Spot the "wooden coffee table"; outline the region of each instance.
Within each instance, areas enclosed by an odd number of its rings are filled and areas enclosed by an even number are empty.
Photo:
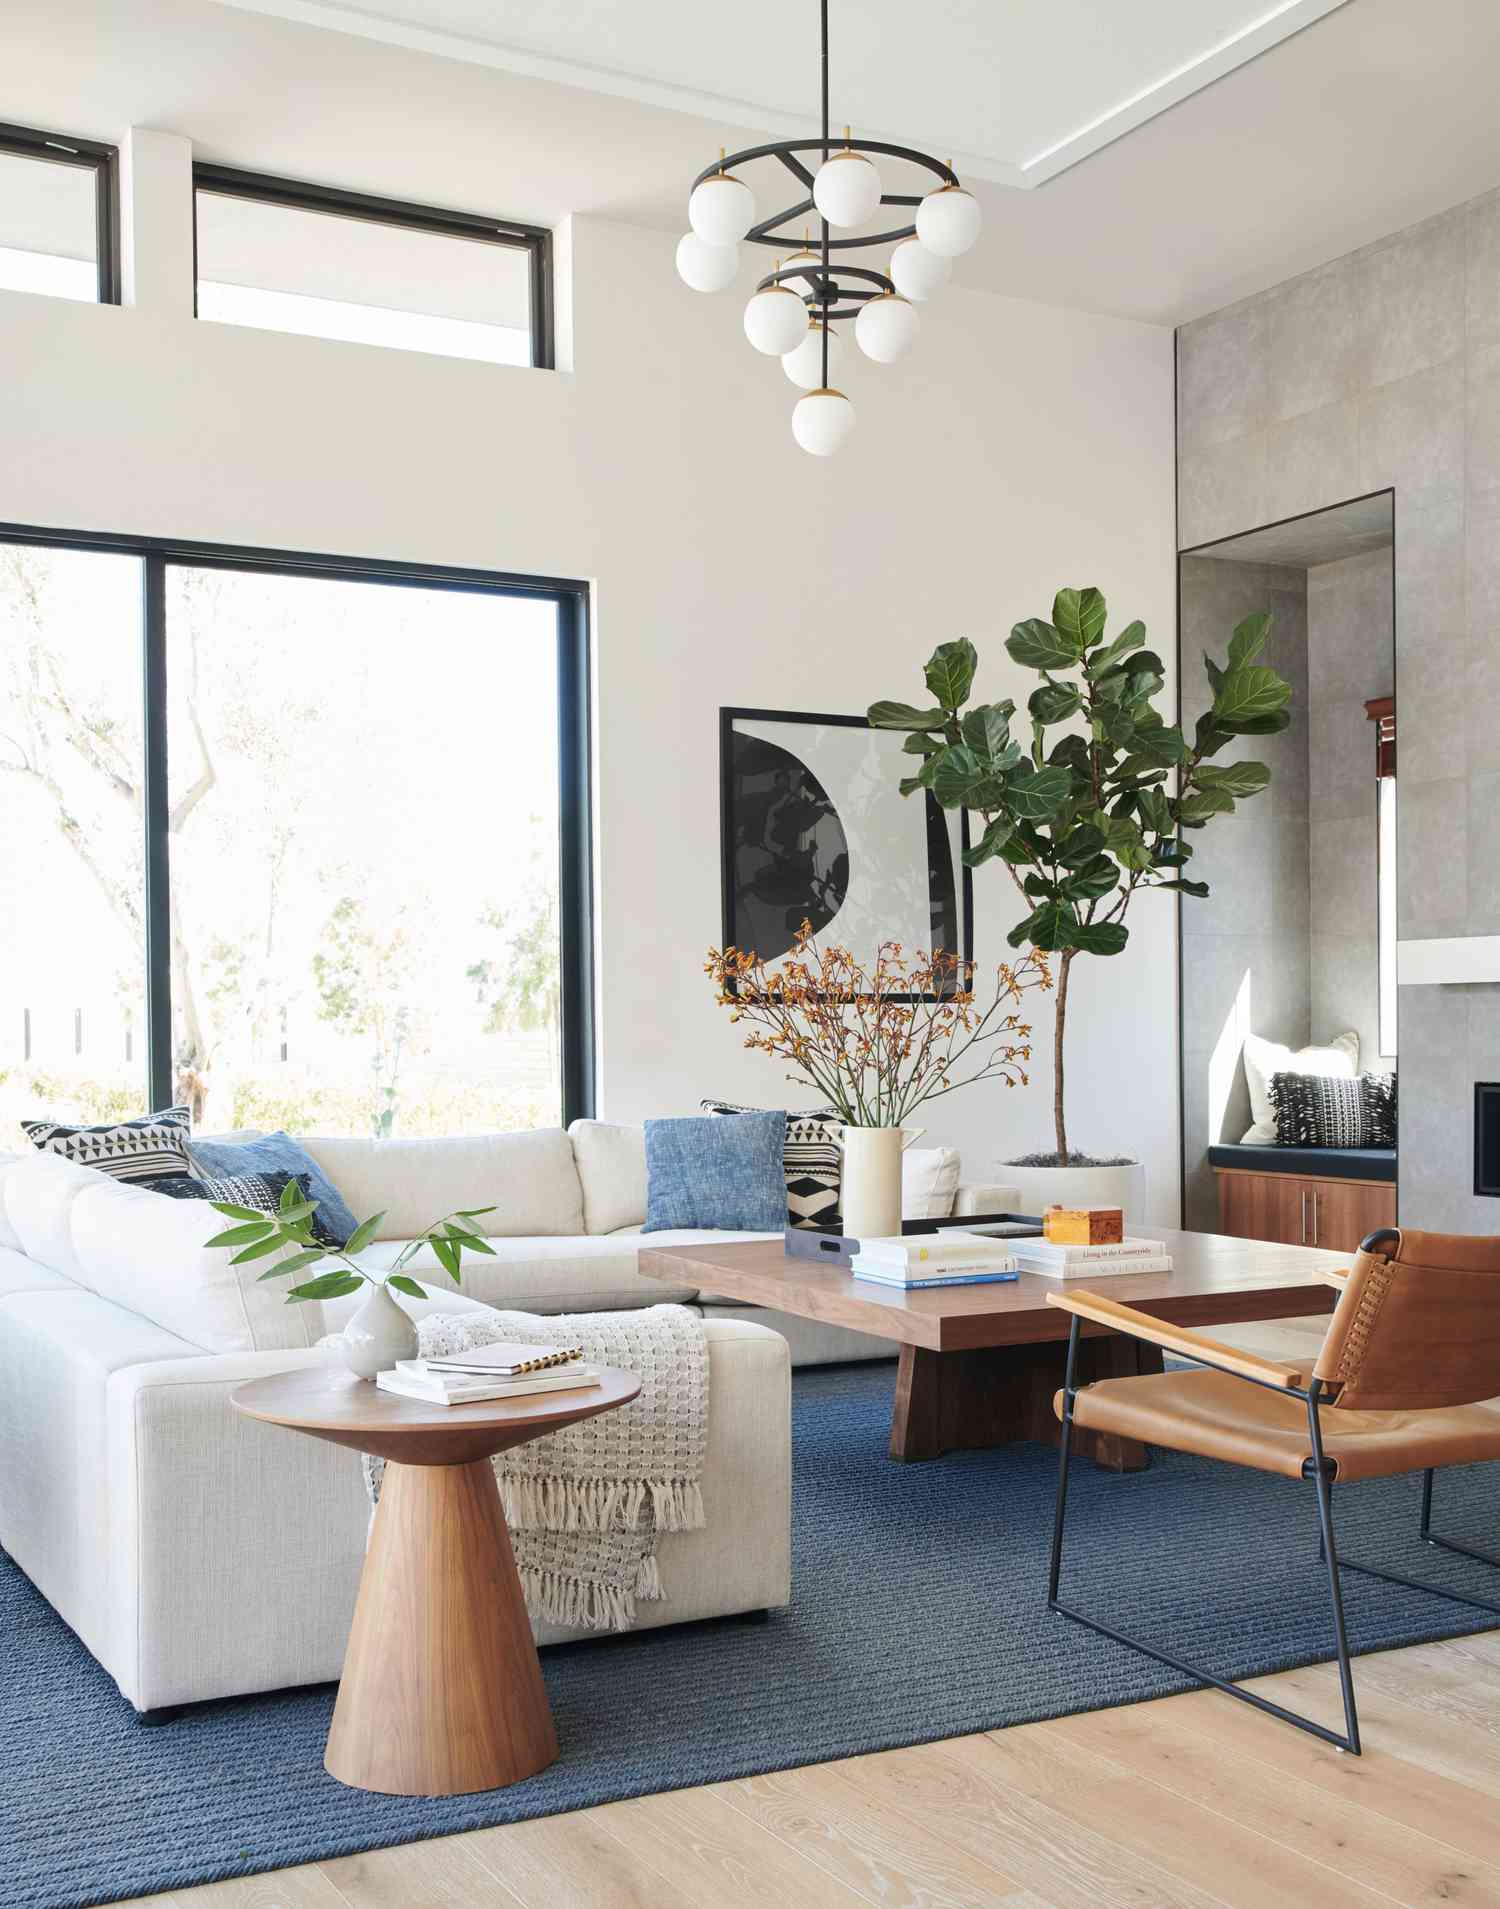
[[[604,1367],[597,1387],[537,1394],[528,1399],[444,1407],[403,1399],[332,1367],[286,1373],[242,1384],[230,1396],[235,1409],[251,1417],[383,1457],[387,1462],[325,1755],[327,1771],[349,1786],[398,1795],[453,1795],[512,1785],[549,1765],[559,1752],[491,1460],[500,1451],[633,1401],[641,1387],[635,1373]]]
[[[1022,1438],[1056,1443],[1059,1431],[1052,1399],[1061,1382],[1070,1316],[1045,1301],[1065,1283],[1025,1272],[1017,1282],[903,1292],[852,1278],[844,1269],[788,1256],[779,1242],[647,1248],[639,1255],[639,1271],[669,1283],[886,1338],[900,1347],[889,1453],[898,1460],[930,1459],[954,1449],[993,1446]],[[1096,1290],[1176,1324],[1204,1327],[1332,1310],[1338,1294],[1321,1279],[1325,1269],[1350,1265],[1349,1254],[1152,1227],[1150,1236],[1164,1238],[1175,1265],[1166,1274],[1100,1275],[1065,1284]],[[1162,1354],[1138,1341],[1085,1324],[1079,1364],[1083,1381],[1162,1369]],[[1145,1465],[1146,1449],[1134,1441],[1074,1430],[1075,1448],[1118,1471]]]

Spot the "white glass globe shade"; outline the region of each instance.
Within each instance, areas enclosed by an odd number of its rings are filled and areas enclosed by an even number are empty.
[[[818,256],[809,250],[804,249],[799,251],[786,260],[780,269],[784,272],[790,271],[807,272],[821,272],[821,261]],[[805,280],[797,282],[805,284]]]
[[[801,297],[789,287],[773,286],[756,292],[747,303],[744,314],[744,328],[747,339],[755,349],[768,355],[785,356],[801,342],[807,330],[807,311]]]
[[[948,258],[929,251],[917,240],[909,238],[897,245],[891,255],[890,276],[898,291],[904,298],[917,303],[923,302],[946,283],[951,274],[951,263]]]
[[[916,219],[917,237],[926,250],[940,257],[951,258],[967,252],[977,240],[981,224],[980,206],[974,196],[961,187],[945,185],[922,198],[917,210]]]
[[[676,253],[676,264],[679,277],[693,290],[710,294],[725,289],[733,282],[738,270],[738,253],[736,245],[720,246],[708,244],[695,233],[689,231],[679,242]]]
[[[795,405],[792,418],[793,435],[800,447],[814,456],[830,456],[839,449],[851,432],[855,421],[854,407],[845,395],[832,389],[819,388],[803,396]]]
[[[801,343],[781,358],[782,365],[789,379],[806,392],[815,390],[824,385],[822,325],[815,321],[808,325]],[[837,331],[830,329],[828,335],[828,376],[835,376],[842,354],[842,340]]]
[[[864,303],[857,316],[855,330],[857,344],[866,356],[879,363],[893,363],[906,351],[915,338],[919,325],[918,313],[913,305],[898,294],[883,293]]]
[[[879,205],[882,193],[880,177],[873,163],[862,154],[851,151],[833,153],[821,166],[814,180],[813,197],[817,210],[833,227],[846,228],[861,225],[872,216]]]
[[[750,189],[730,173],[716,173],[695,187],[689,200],[689,221],[694,232],[708,244],[724,247],[737,244],[745,236],[754,220],[755,204]]]

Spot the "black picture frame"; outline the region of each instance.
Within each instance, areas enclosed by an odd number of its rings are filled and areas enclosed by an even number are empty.
[[[721,902],[722,947],[755,946],[742,896],[747,885],[737,879],[737,857],[744,844],[747,806],[735,760],[737,723],[861,731],[890,742],[889,791],[895,801],[907,803],[923,820],[928,853],[925,867],[917,867],[914,880],[925,883],[929,918],[925,929],[908,922],[893,922],[885,932],[911,949],[941,947],[972,963],[974,942],[972,873],[963,857],[970,844],[967,811],[945,811],[928,791],[920,800],[900,797],[896,792],[904,737],[898,732],[875,729],[864,716],[722,705],[719,711]],[[947,937],[933,935],[933,914],[949,900],[944,890],[951,879],[951,907],[957,919],[957,948],[950,948]],[[815,773],[799,757],[795,766],[811,778],[819,796],[826,796]],[[874,945],[852,948],[857,958],[873,961]],[[801,913],[797,901],[787,901],[787,919]],[[837,802],[831,790],[825,798],[837,822]],[[893,998],[909,1001],[936,997],[907,995]],[[831,928],[839,919],[836,911],[824,923]],[[914,765],[907,757],[900,766],[908,772]],[[773,963],[784,947],[764,957]]]

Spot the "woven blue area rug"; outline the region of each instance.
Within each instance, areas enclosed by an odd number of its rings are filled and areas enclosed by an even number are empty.
[[[16,1568],[0,1554],[0,1840],[3,1902],[17,1909],[100,1903],[639,1795],[1160,1696],[1187,1686],[1167,1670],[1044,1610],[1056,1454],[1032,1443],[905,1467],[887,1460],[892,1365],[811,1370],[795,1379],[795,1548],[793,1605],[763,1625],[722,1622],[551,1650],[542,1657],[562,1749],[557,1764],[511,1790],[445,1800],[387,1798],[340,1787],[320,1762],[335,1691],[329,1686],[198,1706],[167,1727],[142,1729],[108,1677]],[[1234,1678],[1329,1658],[1312,1491],[1293,1483],[1174,1456],[1158,1456],[1147,1472],[1115,1477],[1082,1462],[1072,1472],[1065,1596]],[[1418,1544],[1418,1478],[1344,1487],[1337,1508],[1341,1548],[1350,1556],[1493,1597],[1498,1573]],[[1354,1648],[1368,1651],[1492,1627],[1493,1620],[1462,1605],[1347,1573],[1344,1586]],[[1443,1473],[1436,1498],[1439,1529],[1494,1547],[1498,1521],[1493,1467]]]

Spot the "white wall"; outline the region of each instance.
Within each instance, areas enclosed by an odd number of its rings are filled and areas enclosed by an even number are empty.
[[[788,434],[792,387],[742,340],[736,294],[703,300],[677,283],[669,235],[590,219],[573,227],[573,373],[529,372],[194,322],[180,298],[116,310],[0,293],[0,521],[580,576],[596,583],[601,1075],[603,1111],[619,1119],[690,1108],[706,1093],[775,1105],[782,1090],[769,1063],[743,1052],[700,972],[701,950],[719,936],[716,709],[723,703],[859,712],[874,696],[918,694],[920,665],[935,642],[966,633],[980,645],[986,693],[1017,687],[1001,644],[1014,620],[1046,611],[1059,584],[1100,584],[1120,617],[1142,616],[1165,657],[1173,652],[1173,405],[1169,332],[954,288],[924,314],[924,333],[907,364],[850,372],[859,429],[842,457],[821,463],[798,452]],[[1080,962],[1069,1003],[1074,1144],[1137,1153],[1149,1165],[1157,1214],[1175,1215],[1178,1158],[1174,906],[1165,895],[1137,902],[1131,950],[1118,960]],[[1047,1033],[1041,1027],[1031,1090],[955,1096],[930,1110],[929,1131],[963,1146],[971,1171],[1025,1145],[1050,1145]],[[981,958],[997,959],[1014,910],[1003,875],[989,867],[976,874]],[[496,695],[495,749],[517,716]],[[139,217],[138,232],[180,232],[180,220]],[[174,189],[186,191],[184,141]]]

